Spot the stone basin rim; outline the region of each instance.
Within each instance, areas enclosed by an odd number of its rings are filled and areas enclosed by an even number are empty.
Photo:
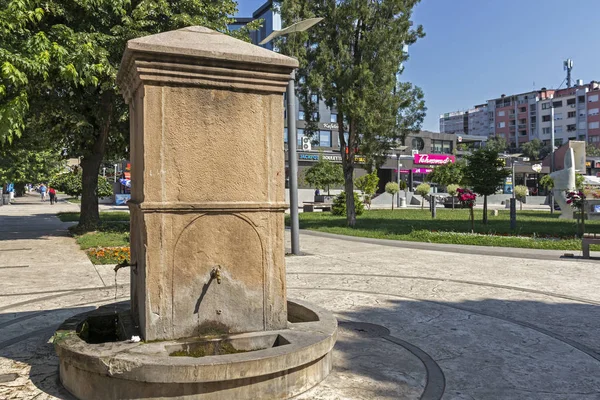
[[[154,383],[195,383],[225,381],[246,378],[258,377],[277,373],[308,364],[325,356],[333,349],[337,334],[337,321],[330,312],[308,303],[297,300],[287,301],[313,311],[318,317],[319,321],[288,323],[288,329],[272,331],[246,333],[229,335],[224,339],[249,338],[264,335],[280,334],[289,341],[287,345],[242,353],[201,357],[178,357],[168,356],[167,346],[179,345],[201,341],[198,337],[145,343],[110,342],[101,344],[88,344],[76,334],[75,327],[91,315],[94,311],[78,315],[66,321],[58,330],[66,338],[55,342],[55,347],[61,361],[88,373],[105,375],[113,378]]]

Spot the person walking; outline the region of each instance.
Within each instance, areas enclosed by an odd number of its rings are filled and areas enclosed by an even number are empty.
[[[41,194],[41,199],[43,203],[46,199],[46,196],[47,188],[42,182],[39,189]]]
[[[51,205],[55,204],[57,200],[56,199],[56,192],[54,188],[50,187],[49,187],[48,191],[50,199],[50,203]]]

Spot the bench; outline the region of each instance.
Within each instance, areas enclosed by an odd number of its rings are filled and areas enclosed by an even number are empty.
[[[330,203],[310,202],[304,202],[303,205],[303,212],[313,212],[316,210],[314,209],[319,209],[323,211],[331,211],[332,204]]]
[[[600,244],[600,234],[590,233],[585,233],[583,236],[582,242],[583,258],[585,259],[589,259],[590,257],[590,252],[589,248],[590,244]]]

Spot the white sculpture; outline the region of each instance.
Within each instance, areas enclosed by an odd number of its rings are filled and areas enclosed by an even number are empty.
[[[554,199],[560,207],[561,211],[559,218],[564,219],[573,219],[573,213],[571,207],[568,205],[565,192],[575,190],[576,186],[576,179],[575,156],[573,148],[568,148],[564,160],[564,169],[553,172],[550,175],[554,182],[554,186],[553,191]]]

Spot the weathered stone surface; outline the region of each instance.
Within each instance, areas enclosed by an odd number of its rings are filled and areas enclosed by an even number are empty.
[[[145,340],[159,340],[194,336],[215,328],[227,333],[235,333],[282,329],[286,327],[285,277],[283,238],[284,187],[283,118],[282,92],[297,61],[202,27],[191,27],[130,41],[125,52],[118,80],[131,110],[132,212],[131,243],[132,262],[137,263],[136,273],[132,275],[132,308]],[[244,168],[230,168],[243,163]]]

